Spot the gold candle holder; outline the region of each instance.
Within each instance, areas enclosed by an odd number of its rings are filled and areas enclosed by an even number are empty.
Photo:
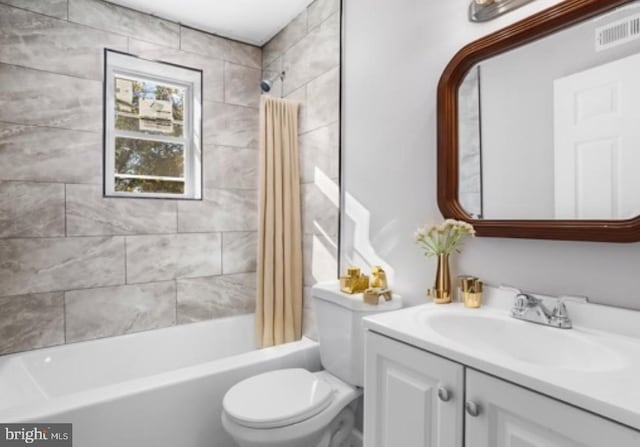
[[[460,277],[461,299],[465,307],[470,308],[477,308],[481,307],[482,299],[483,283],[478,278],[472,277]]]

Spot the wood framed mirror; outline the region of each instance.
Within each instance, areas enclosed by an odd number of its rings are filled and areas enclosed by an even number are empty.
[[[473,224],[479,236],[609,242],[640,242],[640,0],[567,0],[467,45],[456,54],[444,71],[438,87],[438,203],[444,217],[464,220]]]

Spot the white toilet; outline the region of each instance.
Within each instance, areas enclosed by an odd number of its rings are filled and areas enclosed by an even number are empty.
[[[325,370],[313,373],[303,369],[285,369],[266,372],[240,382],[231,388],[224,396],[222,422],[224,427],[240,447],[348,447],[354,420],[354,414],[350,404],[361,395],[363,386],[364,336],[361,319],[365,316],[401,308],[403,303],[399,297],[376,306],[363,303],[361,295],[349,295],[341,293],[337,282],[318,284],[312,290],[320,347],[321,361]]]

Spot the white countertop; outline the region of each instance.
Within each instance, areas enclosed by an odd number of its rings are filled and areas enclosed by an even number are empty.
[[[594,343],[614,354],[615,362],[592,370],[569,369],[526,362],[501,353],[499,349],[479,349],[451,339],[430,327],[425,316],[442,313],[484,316],[495,318],[509,317],[509,310],[515,293],[512,289],[492,288],[486,287],[485,292],[485,305],[479,309],[467,309],[459,303],[445,305],[427,304],[386,313],[377,314],[364,319],[365,328],[447,358],[467,366],[490,374],[640,430],[640,312],[578,302],[567,302],[567,308],[574,325],[573,329],[558,329],[513,319],[518,324],[528,325],[526,333],[533,336],[523,340],[523,345],[531,345],[539,331],[547,331],[542,339],[550,340],[557,334],[560,344],[563,336],[578,336]],[[504,332],[505,344],[513,334]],[[551,351],[555,349],[552,344],[540,348]],[[513,337],[508,343],[514,344]],[[600,359],[592,359],[596,364]]]

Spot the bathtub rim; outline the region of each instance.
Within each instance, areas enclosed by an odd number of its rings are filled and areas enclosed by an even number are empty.
[[[39,400],[32,400],[22,405],[10,407],[0,410],[0,419],[5,423],[16,423],[40,421],[53,417],[57,414],[85,406],[91,406],[99,403],[110,402],[125,397],[144,393],[157,389],[207,376],[217,372],[227,372],[231,370],[252,365],[263,360],[271,360],[298,352],[317,350],[319,355],[319,342],[303,336],[300,340],[276,346],[258,349],[201,363],[98,387],[53,397],[45,397]]]

